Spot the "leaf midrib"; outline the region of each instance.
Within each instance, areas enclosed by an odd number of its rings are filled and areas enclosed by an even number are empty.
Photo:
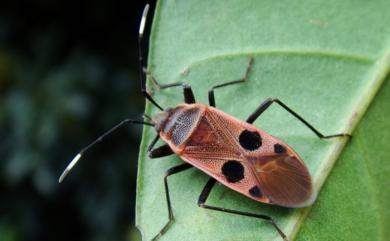
[[[192,69],[197,66],[199,66],[207,62],[221,60],[219,59],[232,58],[242,56],[275,56],[279,55],[294,56],[302,56],[330,58],[349,61],[364,64],[374,64],[377,60],[367,56],[363,55],[359,55],[348,53],[327,51],[323,50],[297,49],[263,49],[265,50],[247,51],[241,51],[226,53],[221,54],[203,58],[192,62],[186,66],[186,69]],[[173,82],[177,82],[182,76],[178,75]],[[386,51],[389,53],[390,51]]]

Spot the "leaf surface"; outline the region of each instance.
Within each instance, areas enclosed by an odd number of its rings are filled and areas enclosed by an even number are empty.
[[[354,133],[353,138],[337,162],[326,182],[317,201],[313,206],[297,237],[296,241],[317,240],[345,240],[362,241],[367,240],[386,241],[390,235],[390,212],[389,208],[390,202],[390,167],[389,163],[390,155],[388,148],[390,137],[390,109],[388,105],[390,98],[390,79],[389,76]]]
[[[388,73],[390,64],[390,16],[387,10],[390,6],[388,1],[369,1],[358,3],[351,1],[245,1],[231,0],[223,1],[168,0],[157,3],[150,42],[149,69],[161,84],[182,81],[191,84],[198,102],[207,103],[207,91],[214,85],[241,78],[250,57],[254,57],[254,64],[247,83],[215,90],[217,108],[244,121],[262,101],[271,96],[279,98],[326,135],[352,131],[364,113]],[[192,169],[169,178],[169,182],[175,222],[161,240],[281,240],[275,230],[267,223],[256,220],[198,208],[196,204],[199,195],[208,178],[200,170]],[[311,172],[316,190],[320,189],[346,142],[345,138],[320,140],[301,123],[275,104],[253,124],[285,141],[300,154]],[[176,155],[154,160],[147,158],[146,148],[156,134],[153,128],[145,128],[140,150],[137,195],[137,224],[143,234],[144,240],[149,240],[158,233],[167,220],[167,211],[163,183],[164,171],[182,162]],[[218,184],[210,196],[208,203],[222,207],[271,215],[289,237],[294,237],[311,208],[289,209],[257,203]],[[178,87],[154,92],[154,98],[165,108],[183,102],[182,90]],[[148,103],[145,112],[150,115],[157,113],[156,109]],[[311,232],[301,231],[299,238],[305,239]]]

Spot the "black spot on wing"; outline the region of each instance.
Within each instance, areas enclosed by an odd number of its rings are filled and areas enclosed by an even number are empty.
[[[224,163],[221,169],[222,173],[226,178],[228,182],[230,182],[234,183],[239,181],[243,179],[244,177],[244,167],[239,161],[233,160],[231,160]]]
[[[279,144],[275,144],[274,147],[274,152],[278,154],[281,154],[286,153],[286,150],[284,146]]]
[[[250,190],[249,188],[249,192],[251,196],[256,197],[258,198],[262,196],[262,194],[260,190],[257,186],[253,186]]]
[[[239,142],[242,147],[247,150],[252,151],[253,151],[259,148],[262,144],[262,140],[260,134],[255,131],[253,132],[247,130],[243,130],[245,131],[242,131],[239,137]]]

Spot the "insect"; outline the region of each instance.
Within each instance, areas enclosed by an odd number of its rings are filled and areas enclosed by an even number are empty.
[[[310,174],[303,161],[295,151],[284,142],[254,126],[253,122],[275,102],[299,120],[317,135],[321,139],[350,136],[346,134],[324,135],[279,99],[269,98],[259,105],[249,117],[244,121],[239,120],[217,109],[214,94],[215,89],[245,82],[248,78],[255,60],[250,56],[244,76],[240,79],[223,83],[212,87],[208,93],[209,105],[196,103],[190,84],[176,83],[161,86],[152,74],[146,71],[141,46],[149,5],[146,5],[141,20],[139,34],[139,64],[141,84],[141,90],[145,98],[161,111],[151,117],[144,115],[149,121],[126,119],[112,128],[85,148],[81,150],[65,169],[59,180],[60,183],[67,174],[89,148],[100,142],[108,135],[125,124],[129,123],[149,125],[154,127],[157,133],[147,150],[150,158],[157,158],[175,154],[185,161],[185,163],[168,169],[165,173],[164,182],[168,212],[168,221],[152,240],[156,240],[166,232],[173,220],[173,213],[168,185],[168,177],[194,167],[199,169],[211,177],[198,198],[198,206],[207,209],[265,220],[273,226],[283,239],[287,241],[287,237],[270,216],[223,208],[206,204],[207,199],[215,183],[218,182],[258,202],[286,207],[301,207],[310,205],[314,202],[316,195],[313,188]],[[164,109],[153,99],[146,89],[146,80],[147,76],[161,89],[180,86],[183,88],[184,102],[173,107]],[[160,138],[167,144],[154,148]]]

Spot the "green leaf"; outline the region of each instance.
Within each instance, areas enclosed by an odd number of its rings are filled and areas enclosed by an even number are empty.
[[[256,58],[247,83],[216,90],[216,101],[218,108],[236,117],[244,120],[260,103],[270,96],[279,98],[325,134],[351,132],[362,116],[388,73],[390,66],[390,34],[388,9],[390,5],[389,1],[367,1],[359,3],[352,1],[247,1],[229,0],[225,1],[165,0],[158,3],[155,13],[150,45],[149,69],[161,84],[182,81],[190,83],[199,102],[207,103],[207,92],[211,86],[242,77],[250,56]],[[175,219],[173,224],[160,240],[281,240],[279,234],[267,223],[252,219],[198,208],[196,204],[199,195],[208,178],[203,172],[193,169],[170,177],[169,182]],[[273,106],[256,121],[254,125],[284,140],[300,154],[311,172],[316,189],[320,189],[346,142],[345,138],[320,140],[300,122],[278,106]],[[145,128],[140,152],[137,194],[137,224],[143,234],[144,240],[149,240],[160,231],[167,220],[167,211],[163,183],[164,171],[182,162],[179,157],[175,156],[152,160],[147,157],[146,148],[156,134],[152,128]],[[257,203],[218,184],[209,197],[208,203],[227,208],[271,215],[287,235],[293,238],[311,208],[289,209]],[[164,108],[184,102],[181,88],[173,88],[154,92],[154,97]],[[310,220],[318,218],[311,216],[299,238],[306,240],[317,240],[311,231]],[[350,205],[339,200],[328,198],[330,205]],[[159,111],[148,103],[145,112],[150,115]],[[316,205],[317,212],[330,212]],[[344,180],[338,179],[334,185],[343,184]],[[323,194],[316,201],[321,204]],[[370,180],[363,181],[367,187]],[[345,215],[354,214],[345,210]]]
[[[390,77],[388,77],[379,93],[355,131],[351,142],[340,157],[325,184],[317,201],[313,207],[297,237],[297,241],[316,240],[364,240],[383,241],[387,240],[390,235],[390,208],[390,167],[389,163],[390,155],[388,148],[390,137],[390,110],[389,106],[390,94]]]

